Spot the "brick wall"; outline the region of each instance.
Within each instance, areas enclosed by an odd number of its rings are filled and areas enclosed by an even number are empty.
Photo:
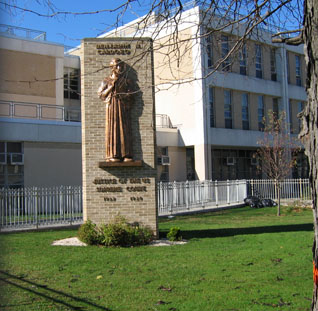
[[[87,38],[82,41],[81,50],[82,130],[83,187],[84,213],[84,220],[89,219],[96,223],[108,223],[117,215],[123,216],[130,222],[137,222],[151,227],[157,235],[157,209],[155,143],[155,113],[153,81],[153,68],[152,43],[151,39],[111,38]],[[134,97],[134,104],[131,110],[131,124],[133,136],[132,144],[134,160],[142,160],[142,167],[111,167],[99,168],[99,162],[105,161],[105,104],[98,98],[97,90],[104,77],[110,75],[109,63],[113,57],[118,57],[128,65],[131,79],[135,80],[140,90]]]

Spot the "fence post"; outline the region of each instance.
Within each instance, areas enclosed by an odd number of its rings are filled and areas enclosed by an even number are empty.
[[[218,206],[218,182],[216,179],[214,186],[215,184],[215,194],[216,206]]]
[[[300,198],[298,199],[302,200],[303,198],[302,184],[302,180],[300,177],[299,181],[300,189],[300,193],[299,191],[300,195]]]
[[[201,193],[201,204],[202,208],[205,208],[204,201],[205,203],[205,187],[206,189],[205,185],[205,181],[203,181],[202,180],[200,189]]]
[[[69,188],[68,190],[70,198],[71,211],[70,224],[71,226],[73,222],[73,216],[74,212],[73,214],[74,204],[74,192],[70,191],[72,190],[72,186],[67,187]]]
[[[237,204],[239,201],[239,182],[237,178],[236,183],[236,188],[237,200]]]
[[[185,188],[186,204],[186,209],[189,210],[189,181],[187,180],[185,184]]]
[[[41,106],[39,103],[37,106],[37,119],[41,119],[42,117],[42,113]]]
[[[228,179],[227,182],[227,204],[230,204],[230,183]]]
[[[14,116],[14,106],[13,102],[10,102],[9,107],[9,115],[12,119]]]
[[[173,184],[170,182],[169,182],[166,189],[167,191],[167,196],[169,199],[169,203],[170,201],[169,205],[170,205],[169,211],[172,215],[173,209],[172,211],[173,197]]]
[[[251,195],[254,196],[254,181],[252,178],[251,183]]]
[[[38,229],[38,194],[37,187],[35,187],[33,188],[35,199],[35,215],[36,229]]]

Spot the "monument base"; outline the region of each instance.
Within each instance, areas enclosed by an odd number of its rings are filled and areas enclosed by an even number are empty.
[[[121,162],[116,162],[100,161],[98,164],[99,168],[114,167],[141,167],[143,165],[143,161],[141,160],[135,160],[137,161]]]

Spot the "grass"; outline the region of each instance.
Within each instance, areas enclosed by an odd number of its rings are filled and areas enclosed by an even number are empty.
[[[277,218],[275,208],[256,209],[242,208],[198,215],[184,216],[159,220],[160,234],[164,236],[173,225],[181,228],[183,237],[189,241],[187,244],[168,247],[105,248],[97,247],[74,247],[50,246],[54,240],[75,236],[77,231],[72,230],[0,234],[1,251],[0,274],[1,297],[0,310],[118,310],[122,311],[163,310],[177,311],[208,310],[310,310],[313,283],[312,278],[312,260],[311,249],[313,236],[312,213],[310,209],[282,209],[283,216]]]

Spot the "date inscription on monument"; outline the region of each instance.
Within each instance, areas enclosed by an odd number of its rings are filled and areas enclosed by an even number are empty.
[[[131,196],[130,199],[133,202],[143,202],[143,197],[141,196],[143,192],[147,192],[147,187],[152,181],[148,178],[111,178],[107,179],[103,178],[95,178],[93,182],[97,186],[96,191],[102,193],[109,194],[113,195],[111,196],[104,197],[105,202],[117,202],[117,196],[124,192],[128,192],[132,194],[132,195],[136,192],[137,196]]]

